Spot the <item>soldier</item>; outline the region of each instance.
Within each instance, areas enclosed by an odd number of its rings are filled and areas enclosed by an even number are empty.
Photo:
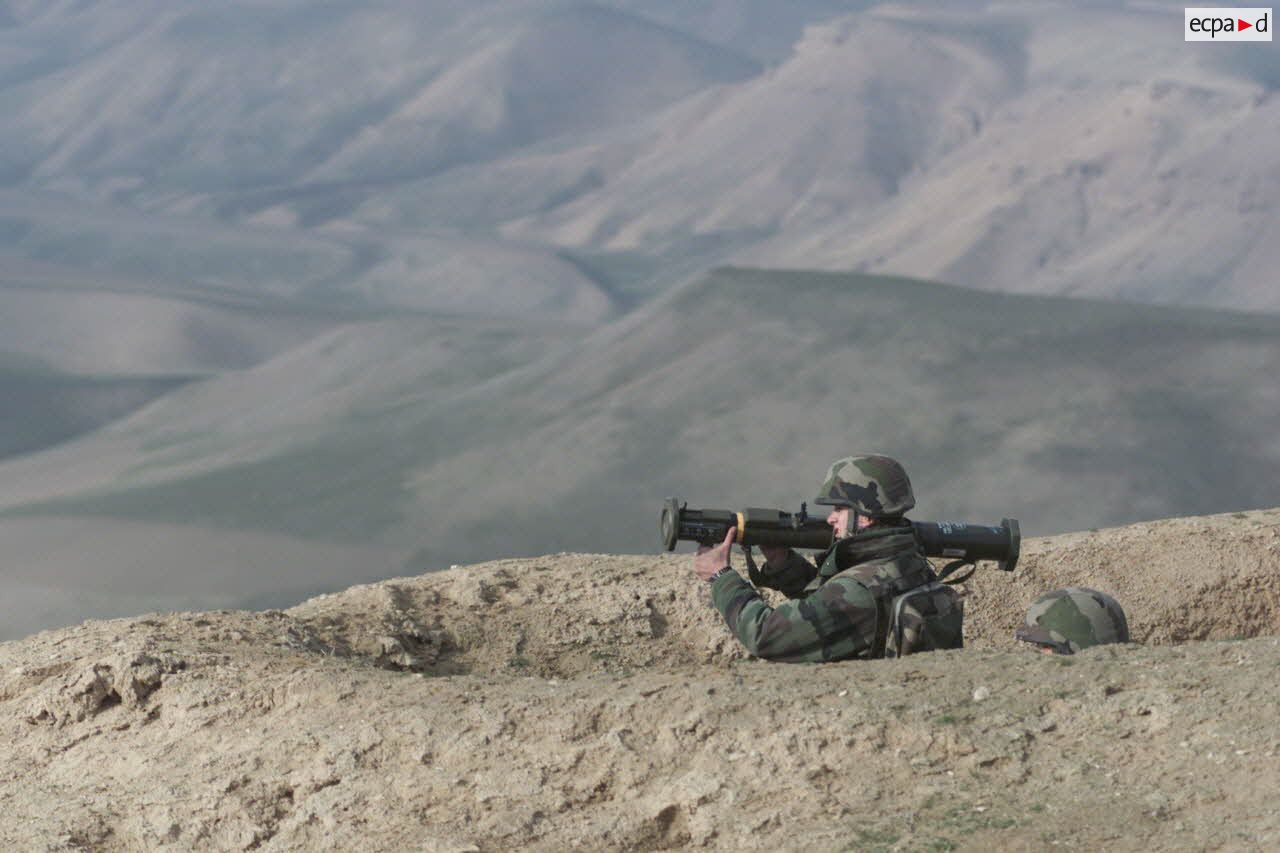
[[[730,551],[737,532],[733,527],[718,546],[700,546],[694,558],[694,573],[712,584],[712,599],[731,631],[754,656],[788,662],[823,661],[892,656],[916,651],[962,647],[962,603],[953,588],[940,584],[905,514],[915,503],[909,479],[900,463],[881,454],[845,457],[832,464],[815,503],[833,507],[826,521],[834,530],[835,543],[814,564],[787,547],[761,546],[767,561],[758,570],[747,551],[750,584],[730,565]],[[773,608],[763,601],[753,585],[780,590],[792,600]]]
[[[1045,654],[1070,655],[1090,646],[1112,643],[1127,643],[1130,639],[1126,616],[1118,602],[1111,596],[1091,589],[1074,587],[1052,591],[1039,597],[1031,605],[1026,615],[1024,624],[1015,631],[1015,639],[1037,646]]]

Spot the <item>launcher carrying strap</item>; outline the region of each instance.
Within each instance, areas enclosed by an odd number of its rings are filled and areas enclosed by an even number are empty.
[[[977,565],[975,561],[957,559],[946,564],[938,574],[938,581],[949,585],[953,585],[961,583],[968,579],[976,571]],[[969,566],[969,570],[960,576],[952,578],[953,574],[965,566]]]

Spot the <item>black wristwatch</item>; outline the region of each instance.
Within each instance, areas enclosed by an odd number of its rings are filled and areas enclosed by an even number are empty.
[[[714,573],[708,578],[708,583],[713,584],[721,577],[728,573],[733,573],[734,571],[731,565],[726,565]]]

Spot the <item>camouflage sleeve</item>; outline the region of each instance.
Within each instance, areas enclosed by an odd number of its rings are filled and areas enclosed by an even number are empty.
[[[752,573],[751,580],[755,585],[778,590],[791,599],[803,597],[807,586],[818,573],[818,567],[794,550],[789,550],[786,558],[779,566],[766,561],[757,571]]]
[[[847,659],[866,655],[873,647],[876,633],[877,611],[874,599],[867,588],[852,578],[836,577],[803,599],[786,602],[774,608],[767,605],[752,586],[738,574],[730,572],[716,580],[712,588],[713,604],[724,617],[729,628],[751,654],[766,659],[790,662],[814,662]]]

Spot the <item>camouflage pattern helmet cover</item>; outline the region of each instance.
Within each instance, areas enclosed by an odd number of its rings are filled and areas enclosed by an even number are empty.
[[[1112,643],[1128,643],[1130,638],[1126,615],[1117,601],[1110,596],[1092,589],[1075,587],[1052,591],[1034,600],[1027,613],[1024,624],[1015,633],[1016,639],[1050,649],[1059,654],[1072,654],[1090,646]]]
[[[881,455],[855,455],[836,460],[830,467],[825,480],[813,503],[851,508],[863,515],[873,518],[884,518],[897,516],[911,509],[915,504],[911,485],[903,466],[892,458]]]

